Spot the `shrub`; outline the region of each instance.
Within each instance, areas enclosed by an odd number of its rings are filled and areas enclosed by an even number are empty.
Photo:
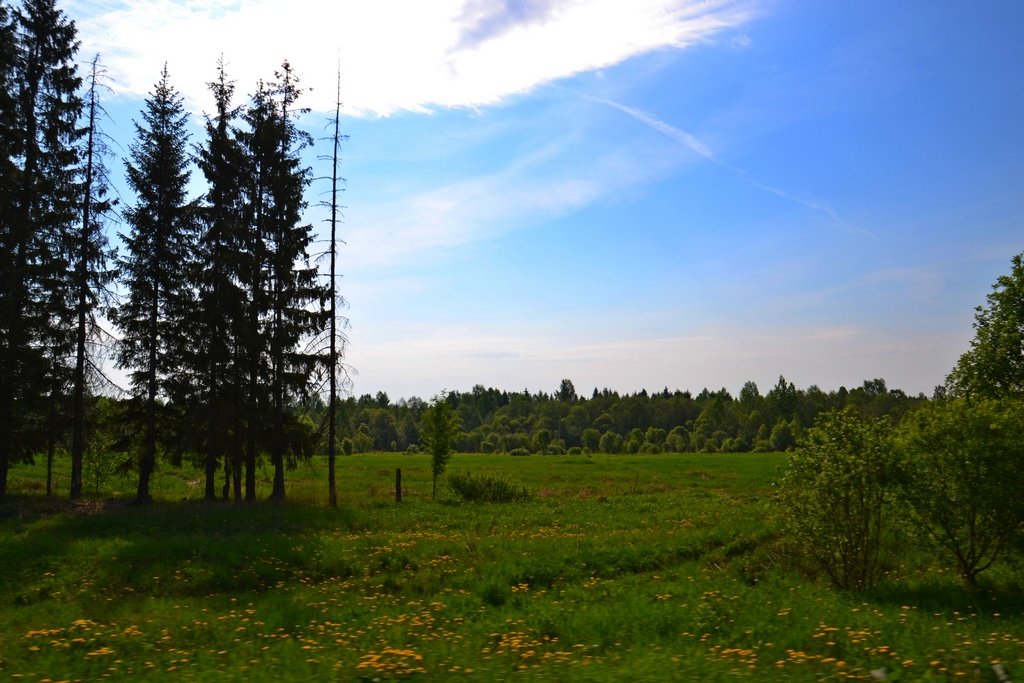
[[[567,454],[571,456],[578,456],[583,454],[583,449],[578,446],[573,446],[568,449]]]
[[[102,487],[117,474],[118,467],[124,456],[117,453],[112,449],[112,439],[100,437],[94,438],[85,449],[82,460],[84,479],[92,483],[94,488],[94,493],[98,495]]]
[[[532,445],[534,451],[540,453],[544,453],[553,439],[549,430],[544,428],[538,430],[534,435]]]
[[[448,487],[462,500],[468,502],[497,502],[501,503],[525,501],[532,498],[532,493],[525,487],[500,476],[485,473],[477,475],[466,473],[453,473],[447,477]]]
[[[607,431],[599,438],[599,447],[602,452],[610,454],[615,454],[622,453],[624,446],[624,440],[622,436],[614,432]]]
[[[514,456],[526,456],[530,455],[530,451],[525,448],[513,448],[509,453],[509,455]]]
[[[977,575],[991,566],[1014,542],[1024,527],[1024,417],[1024,410],[1018,402],[956,400],[937,404],[912,414],[903,424],[901,444],[907,457],[902,491],[916,521],[926,536],[953,558],[960,575],[968,586],[977,586]]]
[[[837,587],[845,589],[866,589],[873,585],[880,574],[882,537],[886,524],[885,508],[894,499],[898,482],[897,463],[889,424],[883,421],[862,418],[849,408],[843,411],[823,414],[800,442],[797,449],[790,455],[788,469],[781,482],[779,499],[784,509],[785,527],[801,550],[813,557]]]

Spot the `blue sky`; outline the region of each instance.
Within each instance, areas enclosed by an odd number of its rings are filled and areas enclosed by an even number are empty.
[[[910,393],[932,392],[968,346],[974,309],[1024,246],[1024,58],[1023,3],[754,1],[480,0],[347,0],[326,11],[313,0],[201,2],[75,0],[64,7],[80,28],[83,58],[100,50],[112,81],[112,135],[128,144],[132,121],[166,60],[173,81],[196,113],[211,107],[205,88],[221,51],[243,94],[287,56],[311,88],[305,127],[319,137],[333,102],[336,63],[342,63],[346,243],[341,252],[355,392],[428,397],[444,389],[468,390],[476,383],[508,389],[555,390],[566,377],[580,390],[738,389],[748,379],[767,391],[781,373],[799,386],[850,387],[877,376]],[[317,202],[324,185],[310,190],[309,221],[323,226]]]

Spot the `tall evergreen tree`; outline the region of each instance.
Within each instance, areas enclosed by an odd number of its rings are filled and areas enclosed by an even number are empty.
[[[145,442],[139,465],[138,502],[150,502],[149,482],[156,462],[158,397],[181,398],[180,370],[188,343],[184,329],[191,323],[190,259],[195,235],[195,205],[187,199],[187,187],[190,177],[186,123],[187,117],[181,96],[173,88],[165,65],[154,91],[147,97],[141,123],[135,122],[136,138],[130,149],[131,159],[126,162],[128,184],[137,196],[136,203],[125,210],[125,218],[132,231],[122,236],[128,255],[119,261],[121,279],[127,291],[125,301],[116,311],[114,320],[123,333],[118,356],[120,367],[129,368],[133,388],[144,403]]]
[[[15,76],[16,50],[14,25],[8,7],[0,0],[0,250],[0,353],[0,391],[5,395],[0,397],[0,500],[5,494],[10,457],[16,455],[13,424],[15,404],[10,394],[16,378],[14,337],[19,331],[14,325],[12,304],[15,291],[21,285],[12,268],[17,247],[14,217],[16,206],[16,188],[18,184],[17,143],[16,131],[17,113],[15,93],[16,74]]]
[[[245,294],[242,319],[237,340],[235,357],[242,369],[244,422],[245,426],[244,473],[245,501],[255,500],[255,470],[257,454],[261,444],[268,400],[266,390],[268,376],[265,363],[267,347],[263,324],[269,305],[266,267],[268,250],[265,238],[269,221],[269,186],[276,146],[273,142],[272,118],[276,112],[268,88],[261,82],[242,116],[248,129],[238,135],[244,152],[243,193],[244,245],[239,271],[239,280]],[[236,488],[241,481],[236,472]]]
[[[78,47],[75,25],[49,0],[26,0],[10,21],[0,10],[0,32],[5,34],[0,51],[0,70],[4,85],[0,117],[5,118],[3,138],[2,218],[0,222],[0,293],[0,499],[5,495],[9,464],[39,447],[39,437],[53,439],[53,421],[58,414],[55,398],[64,393],[71,340],[69,289],[65,286],[67,234],[76,214],[78,157],[77,152],[80,80],[73,60]]]
[[[209,500],[216,498],[215,481],[219,458],[231,456],[225,467],[237,484],[241,463],[241,452],[237,445],[244,432],[240,427],[241,379],[238,372],[236,353],[240,332],[237,322],[243,319],[245,300],[240,284],[240,272],[245,262],[244,254],[247,248],[244,221],[241,169],[245,169],[245,157],[232,123],[239,112],[231,105],[235,84],[228,79],[222,58],[218,64],[218,78],[208,84],[215,101],[215,113],[206,120],[206,143],[198,149],[197,164],[207,180],[208,188],[201,211],[202,231],[199,241],[198,296],[196,340],[193,345],[201,396],[194,416],[205,428],[205,497]]]
[[[85,137],[82,153],[83,159],[81,201],[81,221],[76,234],[71,235],[69,272],[72,276],[72,297],[74,309],[74,366],[72,380],[72,421],[70,498],[74,500],[82,496],[82,467],[85,448],[85,426],[88,342],[102,335],[96,319],[96,308],[110,302],[108,286],[114,281],[114,271],[108,265],[114,257],[103,230],[103,219],[114,203],[108,196],[108,177],[104,159],[106,148],[99,127],[99,117],[104,113],[98,97],[99,58],[98,54],[91,63],[85,105]],[[48,459],[48,484],[52,462]]]
[[[266,442],[275,472],[271,500],[284,500],[285,425],[288,403],[305,388],[318,359],[299,347],[301,340],[324,329],[327,290],[318,281],[316,268],[309,263],[309,247],[312,242],[312,226],[300,223],[305,206],[304,191],[310,181],[310,170],[301,165],[300,151],[311,143],[309,136],[296,127],[294,106],[302,91],[287,60],[276,74],[276,83],[259,87],[244,117],[250,128],[241,138],[248,158],[247,217],[257,239],[250,253],[255,257],[247,276],[249,329],[247,337],[249,369],[249,443],[247,449],[246,497],[251,499],[255,485],[250,480],[254,460],[260,402],[269,398],[269,431]],[[261,377],[269,380],[269,396],[261,398],[259,386]]]
[[[289,398],[307,387],[309,378],[317,362],[316,356],[299,348],[303,339],[323,329],[325,318],[326,289],[318,282],[317,269],[309,263],[309,247],[313,239],[312,225],[300,223],[305,206],[304,192],[311,179],[310,169],[301,166],[300,151],[312,142],[309,136],[296,127],[292,109],[302,91],[290,65],[286,60],[276,75],[277,81],[274,92],[280,112],[271,118],[276,134],[278,149],[270,185],[272,206],[267,227],[272,321],[270,339],[272,405],[273,409],[270,454],[275,471],[271,500],[284,500],[285,412]]]

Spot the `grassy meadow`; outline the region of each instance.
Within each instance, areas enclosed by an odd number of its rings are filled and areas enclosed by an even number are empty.
[[[0,680],[94,680],[123,677],[201,680],[632,680],[869,680],[882,668],[888,680],[995,681],[994,663],[1024,681],[1024,569],[1007,563],[988,571],[985,592],[970,594],[934,554],[901,540],[887,580],[870,594],[842,594],[790,555],[773,522],[770,487],[786,463],[783,454],[604,456],[455,455],[448,470],[500,474],[535,491],[532,501],[512,504],[459,504],[441,484],[438,501],[431,501],[428,455],[373,454],[339,458],[340,506],[326,507],[326,464],[319,459],[288,473],[288,503],[205,504],[199,472],[161,466],[154,481],[154,506],[129,506],[135,482],[116,478],[97,491],[86,481],[87,503],[67,504],[67,461],[57,461],[56,499],[46,499],[43,464],[12,469],[9,500],[0,506]],[[394,503],[394,476],[401,467],[405,500]],[[260,476],[260,496],[270,494],[270,469]]]

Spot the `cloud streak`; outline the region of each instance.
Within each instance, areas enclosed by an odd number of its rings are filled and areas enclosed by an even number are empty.
[[[72,0],[66,10],[79,26],[83,54],[100,52],[118,90],[133,97],[147,94],[166,60],[175,83],[197,110],[209,99],[204,84],[212,78],[218,56],[223,54],[242,92],[252,89],[259,78],[267,79],[286,57],[315,89],[305,104],[319,111],[332,110],[334,74],[340,50],[344,101],[349,114],[388,115],[398,111],[424,111],[439,107],[477,107],[494,104],[552,81],[612,65],[655,49],[682,49],[749,20],[753,12],[738,0],[480,0],[353,0],[343,3],[322,3],[315,0],[185,0],[138,0],[118,3],[99,0]]]
[[[595,100],[601,103],[626,114],[641,123],[682,145],[701,157],[729,171],[752,186],[756,188],[825,215],[835,223],[845,223],[836,211],[828,202],[804,198],[771,185],[766,184],[752,177],[743,170],[719,159],[707,145],[691,134],[664,121],[644,111],[609,100]]]

